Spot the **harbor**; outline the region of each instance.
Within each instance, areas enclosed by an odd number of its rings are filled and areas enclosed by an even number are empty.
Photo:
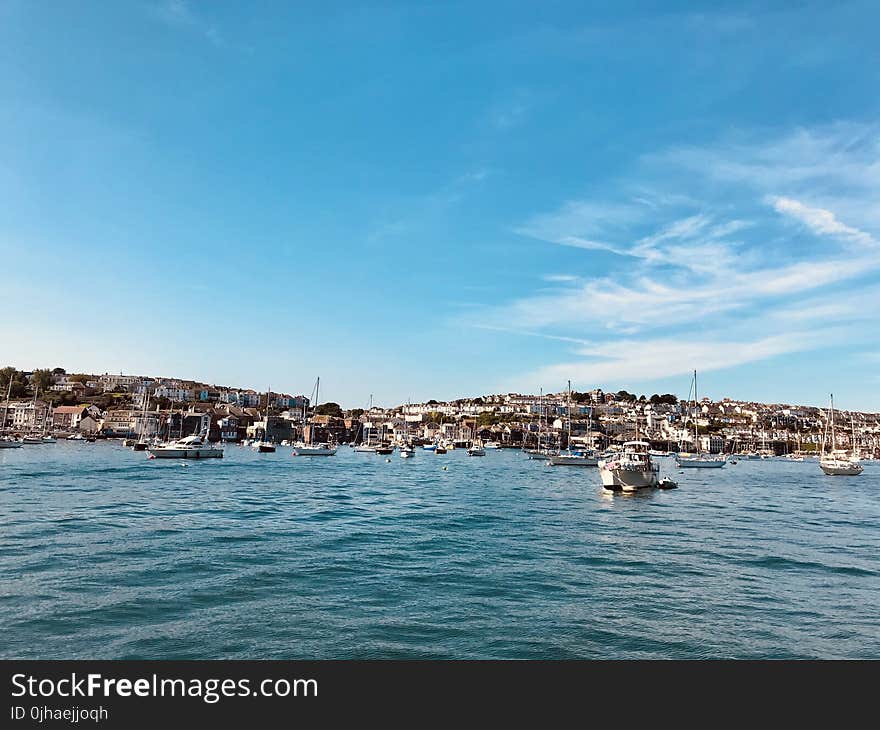
[[[515,449],[490,450],[478,460],[455,448],[440,456],[417,448],[415,458],[382,457],[342,447],[332,459],[293,458],[287,448],[265,455],[243,446],[225,446],[223,460],[152,460],[111,438],[94,443],[68,442],[0,451],[0,494],[6,510],[0,553],[3,597],[0,618],[8,633],[1,652],[5,657],[112,658],[667,658],[870,658],[880,654],[875,609],[880,597],[880,539],[877,532],[880,463],[868,462],[856,480],[823,476],[815,460],[751,459],[720,470],[677,470],[671,457],[659,457],[662,474],[672,473],[680,488],[627,493],[604,490],[597,469],[554,468]]]

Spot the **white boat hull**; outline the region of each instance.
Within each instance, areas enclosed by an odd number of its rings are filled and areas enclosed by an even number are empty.
[[[863,467],[860,463],[854,462],[849,462],[835,461],[831,462],[827,461],[824,462],[820,461],[820,467],[824,474],[831,476],[856,476],[862,473]]]
[[[606,468],[600,466],[600,475],[605,489],[629,492],[641,489],[657,487],[659,482],[658,472],[653,470],[618,468]]]
[[[727,460],[720,459],[678,458],[677,457],[676,462],[679,468],[721,468],[725,466]]]
[[[360,453],[376,453],[376,447],[372,446],[366,446],[362,445],[354,448],[354,451]]]
[[[293,456],[332,456],[336,454],[336,449],[334,448],[314,446],[304,446],[302,447],[294,447],[293,452]]]
[[[401,459],[402,458],[413,458],[415,454],[414,450],[408,450],[402,449],[399,454]]]
[[[563,465],[564,466],[587,467],[594,467],[598,466],[599,458],[591,456],[563,455],[550,457],[550,463],[555,466]]]
[[[192,459],[217,458],[222,458],[224,450],[216,448],[156,448],[154,449],[148,449],[153,458],[169,458]]]

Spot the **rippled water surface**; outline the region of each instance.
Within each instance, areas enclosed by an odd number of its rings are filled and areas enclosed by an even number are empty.
[[[516,451],[488,452],[485,458],[469,458],[461,450],[438,456],[420,450],[412,460],[355,453],[345,446],[333,458],[292,458],[288,447],[268,455],[231,445],[222,460],[187,462],[150,460],[115,443],[62,442],[0,452],[0,657],[30,658],[535,658],[880,657],[880,464],[869,464],[860,478],[824,477],[815,462],[745,461],[720,470],[677,472],[664,460],[680,489],[633,496],[603,493],[596,470],[547,466]]]

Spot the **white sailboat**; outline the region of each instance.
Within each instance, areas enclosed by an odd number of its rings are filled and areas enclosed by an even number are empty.
[[[309,442],[307,443],[303,440],[293,443],[292,456],[332,456],[336,454],[337,450],[335,446],[329,443],[322,442],[317,444],[312,441],[312,430],[310,427]],[[318,404],[320,381],[320,377],[318,377],[313,391],[314,396],[313,403],[316,408]]]
[[[374,435],[372,432],[372,422],[368,420],[369,426],[363,429],[361,442],[354,447],[354,451],[358,453],[376,453],[378,444],[374,441]],[[372,409],[373,401],[373,396],[371,393],[367,411],[368,419],[372,417],[368,415]]]
[[[571,448],[571,385],[569,379],[567,393],[567,449],[555,455],[551,456],[549,460],[551,465],[556,466],[572,466],[591,467],[598,466],[599,458],[592,450],[586,451],[576,451]]]
[[[12,379],[12,374],[10,374],[7,391],[6,399],[2,421],[0,421],[0,430],[4,429],[7,418],[11,393]],[[0,448],[21,448],[21,442],[8,436],[2,436],[0,439]]]
[[[558,452],[542,445],[543,430],[546,412],[546,408],[543,393],[543,389],[541,387],[539,397],[539,407],[540,411],[538,423],[538,431],[536,448],[522,448],[523,452],[527,454],[529,459],[548,460]]]
[[[265,421],[265,428],[261,439],[252,443],[252,449],[260,453],[275,453],[276,449],[275,443],[267,438],[269,423],[269,414],[271,398],[271,391],[267,391],[267,397]]]
[[[825,449],[828,432],[828,422],[826,422],[826,431],[823,435],[822,450],[819,465],[824,474],[832,476],[856,476],[862,473],[863,467],[858,459],[855,444],[855,432],[853,427],[852,440],[852,451],[848,452],[844,449],[838,449],[836,445],[836,435],[834,415],[833,393],[830,398],[830,449],[827,454]]]
[[[726,459],[722,456],[715,456],[705,453],[698,453],[692,456],[684,456],[677,454],[675,458],[679,468],[720,468],[725,465]],[[695,369],[692,384],[694,399],[694,409],[693,413],[694,431],[694,446],[699,451],[699,441],[697,411],[699,407],[699,403],[697,395],[697,373]]]

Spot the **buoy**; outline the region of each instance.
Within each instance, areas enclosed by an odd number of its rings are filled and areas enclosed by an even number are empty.
[[[386,458],[385,462],[390,464],[391,460],[392,459]]]
[[[448,470],[448,466],[444,466],[443,465],[442,470],[446,471]]]

